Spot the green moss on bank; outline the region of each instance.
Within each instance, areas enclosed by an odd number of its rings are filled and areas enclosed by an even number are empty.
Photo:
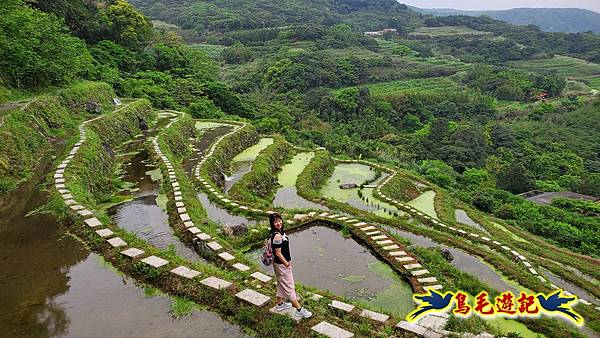
[[[299,195],[309,200],[311,200],[319,197],[319,189],[331,175],[333,173],[335,166],[335,162],[327,150],[317,150],[315,155],[296,180],[296,186]]]

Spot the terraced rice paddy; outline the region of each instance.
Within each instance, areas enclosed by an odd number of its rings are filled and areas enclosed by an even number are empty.
[[[224,192],[227,193],[235,183],[241,179],[246,173],[250,172],[252,167],[252,163],[259,153],[273,143],[273,138],[261,138],[258,143],[246,149],[232,159],[231,164],[231,172],[233,173],[225,178],[225,185]]]
[[[291,160],[290,163],[285,164],[278,175],[278,182],[281,186],[276,193],[272,204],[277,207],[281,207],[287,209],[312,209],[329,210],[325,206],[306,200],[297,194],[296,185],[296,181],[299,175],[314,156],[314,152],[305,152],[296,154]]]
[[[411,287],[405,282],[387,265],[381,262],[369,251],[350,238],[345,238],[337,231],[328,227],[316,225],[301,231],[289,234],[291,253],[295,279],[306,285],[329,290],[335,294],[344,296],[369,306],[374,309],[381,309],[400,316],[404,316],[413,309]],[[248,254],[253,259],[258,259],[262,250],[257,250]],[[272,267],[260,266],[266,273],[273,274]]]
[[[409,205],[422,212],[436,219],[439,219],[437,214],[435,210],[435,191],[431,190],[428,190],[416,198],[408,202],[408,206]]]
[[[380,216],[389,218],[404,214],[394,206],[376,199],[373,195],[373,188],[363,187],[360,191],[364,199],[360,199],[359,188],[345,189],[340,188],[340,184],[349,183],[353,183],[360,185],[369,180],[375,178],[376,173],[372,168],[364,164],[352,163],[341,163],[336,166],[332,175],[321,189],[321,195],[326,198],[331,198],[341,202],[346,203],[358,209],[371,212]],[[388,175],[384,173],[371,185],[376,185]]]

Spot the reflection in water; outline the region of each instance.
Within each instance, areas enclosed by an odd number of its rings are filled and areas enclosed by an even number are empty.
[[[256,221],[240,216],[232,214],[227,210],[222,208],[218,205],[209,200],[208,196],[202,192],[198,192],[197,197],[200,202],[207,213],[208,218],[220,224],[225,225],[233,225],[244,224],[248,225],[252,224],[256,224]]]
[[[540,267],[541,272],[546,276],[549,281],[564,290],[572,293],[583,299],[587,300],[596,305],[600,304],[600,300],[599,300],[594,296],[586,290],[568,281],[561,278],[550,271],[544,268]]]
[[[45,306],[50,309],[60,308],[71,321],[61,336],[68,337],[161,337],[169,336],[178,337],[195,337],[199,336],[222,337],[238,337],[242,336],[239,328],[223,321],[218,315],[203,311],[194,311],[190,316],[183,319],[174,319],[169,315],[170,299],[164,296],[144,297],[144,290],[136,286],[132,279],[118,275],[109,267],[102,264],[99,256],[92,254],[82,262],[70,268],[67,274],[69,280],[67,292],[48,299]],[[45,323],[52,323],[53,312],[45,311],[39,319]]]
[[[0,195],[0,299],[0,337],[166,337],[171,336],[242,337],[240,329],[221,320],[217,315],[207,312],[196,312],[188,317],[176,320],[172,319],[169,313],[169,299],[164,297],[144,298],[144,291],[136,286],[133,280],[120,276],[103,264],[97,255],[89,253],[81,243],[67,234],[68,229],[58,224],[54,218],[47,215],[24,216],[29,212],[45,203],[48,195],[35,189],[52,169],[49,158],[43,158],[32,179],[23,184],[15,191]]]
[[[130,164],[125,166],[125,173],[123,180],[134,185],[134,193],[135,199],[112,207],[109,211],[114,221],[119,227],[132,232],[138,237],[158,248],[165,249],[172,245],[178,255],[190,260],[201,260],[200,256],[191,248],[182,243],[175,235],[173,230],[170,226],[166,212],[160,208],[156,201],[162,176],[158,175],[153,179],[151,170],[157,168],[148,155],[147,151],[141,150],[128,160],[125,156],[121,157],[122,162],[129,161]],[[126,147],[129,149],[138,149],[146,139],[142,138],[133,142]]]
[[[217,138],[226,134],[232,131],[234,127],[230,125],[225,125],[212,123],[208,124],[203,124],[198,122],[196,125],[197,129],[201,130],[202,135],[198,138],[195,144],[193,145],[194,153],[191,158],[184,159],[183,166],[186,172],[191,176],[193,168],[197,163],[199,161],[198,152],[204,153],[214,142]]]
[[[455,218],[457,222],[476,228],[484,232],[489,234],[480,224],[471,219],[465,211],[461,209],[456,209],[455,212]]]
[[[477,257],[459,249],[439,244],[426,237],[387,226],[383,226],[387,231],[393,234],[397,234],[411,241],[412,245],[429,248],[434,247],[447,250],[452,254],[454,258],[450,263],[462,271],[473,275],[491,287],[498,291],[510,290],[513,291],[518,291],[516,287],[506,282],[504,278],[497,271]]]
[[[346,296],[377,308],[381,308],[399,315],[405,315],[412,309],[412,291],[409,285],[398,277],[389,266],[378,261],[374,255],[351,238],[343,238],[338,231],[324,226],[313,226],[307,229],[289,234],[291,253],[295,279],[307,285],[329,290],[336,294]],[[260,249],[249,253],[252,259],[259,259]],[[273,274],[272,267],[260,266],[267,273]]]

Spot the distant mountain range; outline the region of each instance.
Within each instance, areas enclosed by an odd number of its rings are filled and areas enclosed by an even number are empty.
[[[431,14],[435,16],[461,15],[472,16],[478,16],[485,15],[500,20],[519,25],[527,25],[531,24],[540,27],[542,30],[550,32],[561,32],[574,33],[591,31],[600,35],[600,13],[584,9],[570,8],[518,8],[506,10],[496,10],[470,11],[450,9],[426,9],[414,7],[409,8],[424,14]]]

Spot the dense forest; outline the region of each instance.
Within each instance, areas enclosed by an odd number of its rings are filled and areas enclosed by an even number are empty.
[[[563,204],[539,206],[513,195],[530,190],[571,191],[600,197],[600,102],[597,97],[600,71],[595,70],[579,78],[550,70],[534,71],[508,63],[551,60],[558,54],[593,68],[600,59],[600,36],[590,33],[547,33],[534,26],[516,26],[486,17],[453,16],[437,17],[419,14],[394,1],[324,0],[272,2],[267,0],[222,2],[186,0],[176,1],[114,0],[101,2],[57,0],[41,1],[8,0],[0,6],[0,101],[26,99],[29,95],[84,79],[108,82],[121,97],[147,97],[155,107],[182,109],[199,118],[233,117],[252,120],[261,133],[278,133],[294,144],[325,147],[337,155],[370,158],[411,169],[470,204],[574,250],[600,257],[600,226],[596,217]],[[10,152],[3,141],[0,173],[9,172]],[[375,38],[364,36],[363,32],[388,28],[397,29]],[[1,181],[3,191],[15,186],[13,181]]]

